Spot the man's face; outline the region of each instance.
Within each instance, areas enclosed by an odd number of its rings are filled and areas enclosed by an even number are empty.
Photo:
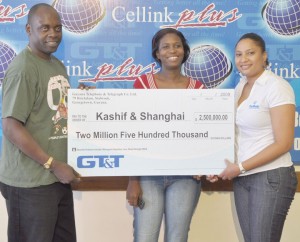
[[[56,51],[61,41],[62,37],[62,27],[61,22],[59,16],[55,10],[51,8],[47,7],[40,7],[32,17],[30,22],[26,26],[26,30],[28,34],[29,38],[29,47],[31,48],[33,53],[40,57],[44,59],[50,59],[50,55]]]

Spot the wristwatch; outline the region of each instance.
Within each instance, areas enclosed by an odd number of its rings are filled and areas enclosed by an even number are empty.
[[[247,171],[245,169],[242,165],[242,163],[238,163],[239,169],[240,169],[240,173],[243,174]]]
[[[49,158],[46,163],[43,164],[44,168],[46,169],[50,169],[51,163],[52,165],[53,157],[49,157]]]

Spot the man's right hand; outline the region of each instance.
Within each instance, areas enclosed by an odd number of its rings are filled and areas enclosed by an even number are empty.
[[[51,170],[56,177],[57,177],[60,182],[64,184],[68,184],[72,182],[76,182],[80,181],[80,174],[74,170],[71,166],[66,163],[55,160],[54,159],[51,166]]]

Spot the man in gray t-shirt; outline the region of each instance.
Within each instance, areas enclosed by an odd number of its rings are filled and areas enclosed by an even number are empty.
[[[2,106],[3,138],[3,147],[0,165],[0,186],[1,192],[6,201],[9,219],[8,226],[8,242],[24,242],[41,241],[45,242],[60,241],[76,242],[76,238],[73,203],[73,197],[70,183],[79,179],[79,175],[72,167],[67,164],[67,91],[69,87],[68,77],[64,65],[51,54],[57,50],[62,37],[62,27],[60,18],[56,10],[50,5],[42,3],[33,6],[29,11],[26,29],[29,39],[28,47],[16,56],[8,68],[3,82],[2,93],[3,99]]]

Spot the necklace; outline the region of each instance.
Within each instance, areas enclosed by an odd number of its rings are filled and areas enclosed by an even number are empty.
[[[27,48],[31,53],[32,51],[32,50],[30,46],[28,45],[27,44]]]

